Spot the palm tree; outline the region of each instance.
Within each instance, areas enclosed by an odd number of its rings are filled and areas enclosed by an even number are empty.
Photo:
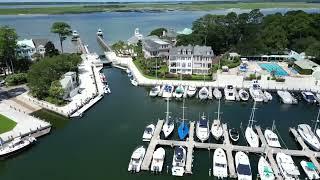
[[[61,49],[62,54],[63,52],[63,44],[62,44],[65,39],[72,34],[71,26],[68,24],[64,22],[57,22],[53,23],[53,24],[51,28],[51,32],[54,33],[58,34],[59,36],[60,43]]]

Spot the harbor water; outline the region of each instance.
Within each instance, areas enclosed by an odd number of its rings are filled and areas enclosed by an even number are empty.
[[[152,98],[148,96],[149,88],[132,86],[126,74],[118,69],[108,68],[102,70],[108,79],[112,94],[106,96],[89,110],[85,114],[81,119],[67,120],[63,123],[57,121],[51,134],[40,139],[36,145],[24,152],[12,158],[0,162],[0,180],[14,180],[29,179],[38,180],[75,179],[79,180],[96,179],[140,179],[175,179],[170,174],[173,153],[173,149],[166,147],[166,156],[164,170],[161,175],[155,175],[148,172],[133,174],[127,172],[128,163],[133,150],[140,145],[147,147],[147,143],[142,143],[142,136],[145,126],[151,123],[156,123],[158,119],[165,117],[166,103],[162,98]],[[0,25],[8,24],[16,28],[21,38],[41,38],[58,39],[50,31],[51,24],[56,21],[66,21],[79,31],[83,40],[88,44],[91,51],[102,53],[96,41],[95,36],[96,29],[100,27],[105,31],[107,41],[114,42],[120,39],[125,40],[132,34],[135,27],[139,27],[144,34],[157,27],[165,26],[180,29],[191,26],[191,22],[207,12],[172,12],[163,14],[151,13],[132,13],[101,13],[74,15],[38,16],[0,16]],[[273,94],[273,102],[257,104],[256,116],[257,124],[263,128],[271,127],[274,119],[279,134],[283,140],[282,144],[283,148],[298,149],[300,148],[289,132],[289,127],[295,127],[301,123],[308,123],[312,126],[318,110],[316,106],[301,102],[297,105],[284,105],[280,103],[278,98]],[[243,132],[248,121],[253,104],[252,101],[244,103],[238,102],[222,102],[221,107],[223,123],[227,123],[229,127],[237,128]],[[201,102],[197,98],[186,99],[186,118],[190,121],[196,121],[203,112],[212,120],[216,115],[218,105],[217,100]],[[212,161],[213,151],[198,150],[194,151],[193,175],[182,179],[214,179],[209,176],[209,169],[212,169]],[[170,104],[171,115],[178,122],[182,115],[182,102],[173,100]],[[254,176],[257,174],[258,155],[250,154],[250,159]],[[241,135],[238,144],[242,145],[246,144],[245,138]],[[66,50],[70,44],[70,41],[66,40],[65,44]],[[177,129],[171,139],[177,139]],[[294,158],[298,167],[300,158]],[[301,177],[305,177],[302,169],[300,169]],[[208,142],[216,142],[211,138]]]

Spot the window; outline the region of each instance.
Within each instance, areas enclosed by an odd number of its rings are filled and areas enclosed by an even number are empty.
[[[191,67],[191,63],[188,63],[188,67]]]
[[[186,63],[182,63],[182,67],[185,68],[186,67]]]

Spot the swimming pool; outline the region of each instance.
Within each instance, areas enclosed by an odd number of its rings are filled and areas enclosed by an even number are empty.
[[[274,70],[274,75],[277,76],[287,76],[289,75],[282,67],[275,63],[258,63],[261,68],[268,71],[270,73],[272,73]]]

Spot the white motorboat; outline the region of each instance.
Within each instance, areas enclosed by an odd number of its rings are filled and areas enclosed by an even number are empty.
[[[183,176],[185,171],[186,155],[186,149],[181,146],[177,147],[175,147],[173,159],[172,166],[172,175],[177,176]]]
[[[254,100],[254,101],[259,102],[265,101],[264,100],[265,97],[263,92],[262,91],[260,86],[257,81],[254,81],[252,85],[249,89],[249,92],[251,96]]]
[[[197,90],[198,89],[194,86],[188,86],[188,88],[187,93],[188,97],[192,97],[196,94]]]
[[[226,178],[228,176],[227,165],[227,160],[226,155],[223,149],[219,148],[218,148],[214,151],[213,160],[213,175],[218,178]]]
[[[197,121],[196,128],[196,135],[198,139],[202,142],[206,141],[207,140],[208,140],[210,133],[209,126],[209,122],[204,114],[203,114],[200,119],[200,120]]]
[[[170,113],[169,110],[169,98],[167,98],[167,107],[166,116],[166,120],[162,128],[162,132],[164,133],[165,138],[169,138],[167,137],[173,132],[175,124],[174,125],[174,121],[171,118],[169,114]]]
[[[308,103],[316,103],[317,101],[315,96],[312,92],[306,91],[301,92],[302,95],[304,100]]]
[[[103,33],[101,29],[99,28],[96,34],[98,35],[96,36],[99,36],[103,37]]]
[[[136,79],[130,79],[132,85],[134,86],[138,86],[138,81],[137,83]]]
[[[233,142],[237,142],[239,140],[239,136],[240,136],[238,131],[234,128],[230,129],[229,130],[229,136]]]
[[[277,93],[279,97],[280,97],[282,102],[285,104],[295,104],[295,103],[294,99],[296,98],[292,97],[292,96],[288,91],[284,91],[278,90]]]
[[[153,157],[151,165],[151,171],[154,172],[162,172],[164,160],[165,158],[165,150],[161,147],[160,147],[156,149],[153,154]]]
[[[297,166],[295,165],[293,160],[292,157],[281,152],[280,152],[276,154],[276,161],[280,170],[280,171],[283,176],[285,180],[295,180],[299,179],[300,172],[299,171]]]
[[[238,179],[239,180],[252,180],[252,175],[250,163],[248,156],[243,152],[240,151],[236,153],[235,158],[235,163],[237,171]]]
[[[217,99],[221,99],[222,98],[222,94],[220,90],[218,88],[214,88],[213,92],[213,96]]]
[[[263,156],[261,156],[258,163],[258,172],[260,176],[260,179],[263,180],[274,180],[275,178],[273,171],[270,164],[267,161]]]
[[[209,91],[208,95],[208,99],[211,100],[213,99],[213,90],[211,86],[208,88],[208,93]]]
[[[184,89],[183,98],[187,98],[188,96],[187,91],[188,93],[188,86],[184,86]]]
[[[227,85],[224,89],[225,100],[232,101],[236,100],[235,93],[235,88],[231,85]]]
[[[264,91],[264,96],[268,99],[266,100],[271,101],[273,98],[271,94],[272,93],[266,92],[268,91]]]
[[[175,96],[177,99],[181,99],[182,98],[184,93],[184,89],[182,85],[181,85],[177,87],[174,92]]]
[[[248,101],[250,96],[249,95],[249,94],[246,90],[242,89],[240,89],[238,93],[239,93],[240,99],[243,101]]]
[[[111,92],[111,91],[108,84],[107,83],[104,87],[104,93],[106,94],[110,94]]]
[[[311,162],[309,162],[302,160],[300,163],[300,164],[302,167],[302,168],[307,176],[309,177],[307,178],[311,180],[316,179],[320,179],[318,171],[315,165]]]
[[[147,141],[146,142],[150,141],[153,135],[155,129],[155,125],[153,124],[151,124],[147,126],[144,131],[143,136],[143,141]]]
[[[245,136],[248,143],[251,147],[259,147],[259,140],[258,136],[253,129],[254,118],[256,106],[256,101],[254,101],[254,103],[251,113],[248,125],[245,131]]]
[[[203,87],[199,90],[198,95],[199,99],[202,100],[206,100],[208,98],[209,92],[207,88],[208,87]]]
[[[313,149],[317,151],[319,151],[320,149],[320,144],[318,138],[316,137],[311,129],[311,127],[307,124],[299,124],[297,130],[304,141],[307,144]]]
[[[18,137],[16,138],[4,145],[1,144],[0,147],[0,158],[3,159],[10,156],[22,151],[34,144],[36,141],[36,140],[33,136],[29,136],[24,138]],[[0,143],[2,143],[1,141]]]
[[[164,84],[161,88],[159,93],[158,94],[159,97],[162,97],[164,90],[164,86],[165,88]]]
[[[272,130],[268,129],[267,128],[264,132],[264,135],[267,142],[270,147],[274,147],[279,148],[281,147],[280,142],[279,142],[277,134],[275,134]]]
[[[74,40],[78,40],[76,39],[80,37],[79,33],[75,30],[73,30],[72,33],[72,38],[73,42]]]
[[[145,155],[146,150],[145,149],[142,145],[141,147],[137,148],[133,153],[130,160],[128,168],[129,173],[130,172],[140,172],[140,170],[143,159]]]
[[[127,68],[126,71],[127,74],[130,74],[131,73],[130,69]]]
[[[160,93],[161,87],[157,85],[157,86],[154,87],[150,90],[149,95],[149,96],[154,97],[158,95]]]
[[[162,97],[165,98],[171,98],[173,94],[174,87],[171,85],[167,85],[169,84],[165,85],[164,86]]]
[[[217,119],[214,119],[211,127],[211,132],[213,136],[216,140],[219,140],[223,134],[223,130],[221,125],[220,116],[220,100],[219,98],[217,117]]]
[[[320,104],[320,93],[316,93],[316,94],[315,97],[316,95],[316,99]]]

